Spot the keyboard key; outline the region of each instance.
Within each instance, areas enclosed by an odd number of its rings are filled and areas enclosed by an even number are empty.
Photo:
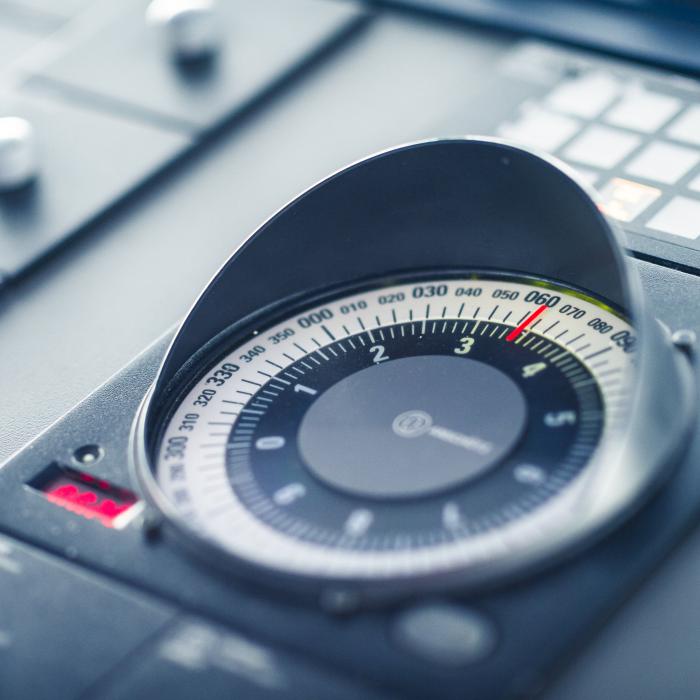
[[[646,185],[621,178],[614,178],[600,190],[601,200],[601,209],[605,214],[623,222],[630,222],[638,216],[661,195],[661,190]]]
[[[667,130],[667,134],[675,139],[696,145],[700,145],[700,105],[693,105],[687,109],[671,124]]]
[[[546,110],[534,105],[524,105],[520,118],[514,122],[505,124],[498,130],[501,136],[527,146],[549,152],[553,152],[572,137],[580,129],[580,122],[573,118]]]
[[[631,175],[668,184],[674,184],[694,167],[700,160],[700,151],[664,142],[654,142],[645,147],[627,166],[626,171]]]
[[[594,125],[589,127],[568,146],[564,152],[565,157],[587,165],[608,169],[616,165],[637,147],[641,138],[634,134],[603,126]]]
[[[618,126],[649,133],[656,131],[680,111],[683,105],[679,99],[666,95],[637,88],[628,91],[617,105],[610,110],[604,118],[608,123]]]
[[[688,184],[688,188],[694,191],[699,192],[700,192],[700,174],[699,174]]]
[[[700,234],[700,199],[691,199],[686,197],[678,196],[673,198],[671,202],[664,207],[647,223],[647,227],[689,239],[697,239]]]
[[[577,78],[562,83],[551,92],[547,99],[547,104],[555,110],[569,114],[589,119],[595,118],[616,99],[621,89],[620,83],[610,75],[600,72],[591,72]]]
[[[600,178],[600,173],[586,168],[576,167],[574,169],[579,178],[586,184],[592,187],[594,187]]]

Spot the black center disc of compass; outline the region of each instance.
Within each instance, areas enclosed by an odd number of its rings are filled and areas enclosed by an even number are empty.
[[[331,387],[312,404],[301,422],[298,437],[299,450],[305,464],[314,475],[326,484],[352,495],[376,498],[402,498],[422,496],[454,487],[481,475],[499,463],[515,446],[526,424],[527,410],[525,398],[515,382],[498,369],[479,361],[449,356],[430,355],[403,358],[369,367],[346,377]]]
[[[383,550],[425,545],[425,541],[449,541],[493,528],[494,523],[523,516],[579,473],[597,445],[603,421],[600,393],[584,365],[562,346],[534,337],[519,343],[505,340],[513,326],[481,322],[477,335],[470,334],[463,321],[447,318],[432,323],[408,322],[372,328],[306,352],[253,394],[243,388],[240,396],[251,396],[227,439],[227,472],[236,497],[261,521],[300,540],[339,548]],[[351,530],[357,519],[369,528],[361,535]],[[575,420],[552,424],[552,417],[572,415]]]

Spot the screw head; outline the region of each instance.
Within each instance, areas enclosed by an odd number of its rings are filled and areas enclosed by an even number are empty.
[[[101,446],[94,444],[86,444],[76,449],[73,454],[73,460],[77,465],[89,467],[101,460],[104,455],[104,450]]]

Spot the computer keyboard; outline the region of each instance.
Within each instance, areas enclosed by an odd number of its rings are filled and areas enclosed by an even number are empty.
[[[696,264],[695,252],[700,249],[700,83],[694,80],[538,42],[526,41],[514,49],[504,60],[503,69],[508,75],[532,85],[532,92],[496,130],[499,135],[556,155],[575,168],[586,181],[600,192],[603,211],[623,225],[629,236],[629,248],[637,253],[648,254],[671,263]]]

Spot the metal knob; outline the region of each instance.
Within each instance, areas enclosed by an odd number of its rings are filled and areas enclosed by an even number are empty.
[[[180,60],[198,60],[212,55],[218,50],[220,37],[217,22],[216,3],[212,0],[153,0],[148,7],[146,16],[148,23],[159,29],[167,46],[174,57]]]
[[[0,122],[0,191],[6,191],[19,188],[36,177],[38,166],[34,130],[32,126],[27,120],[17,117],[1,117]]]

